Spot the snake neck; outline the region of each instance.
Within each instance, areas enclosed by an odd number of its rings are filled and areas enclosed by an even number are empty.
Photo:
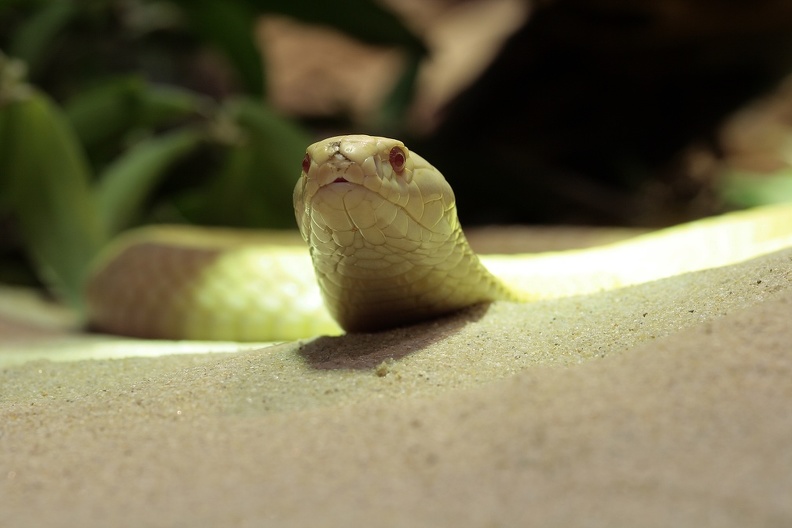
[[[365,231],[357,230],[341,235],[327,230],[309,235],[310,251],[319,284],[325,303],[334,319],[347,331],[373,331],[411,323],[446,314],[472,305],[499,300],[515,300],[514,295],[496,278],[486,270],[470,247],[461,229],[457,226],[447,239],[434,243],[406,238],[395,238],[386,244],[376,244],[367,239]]]

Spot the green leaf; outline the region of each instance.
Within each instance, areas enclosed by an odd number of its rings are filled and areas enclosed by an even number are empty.
[[[199,217],[201,223],[237,226],[271,226],[277,224],[276,214],[269,207],[269,201],[258,193],[254,193],[251,179],[255,179],[259,161],[255,142],[244,141],[232,146],[227,152],[225,160],[214,181],[201,197]]]
[[[230,113],[235,116],[237,121],[247,131],[250,148],[254,149],[257,161],[254,171],[250,176],[250,185],[254,193],[259,193],[262,199],[278,221],[269,224],[273,227],[293,227],[294,221],[293,214],[292,195],[294,186],[300,173],[300,164],[304,156],[306,147],[311,143],[310,137],[292,121],[278,115],[263,103],[250,99],[237,99],[229,104]]]
[[[53,3],[59,0],[0,0],[0,11],[7,9],[39,9]]]
[[[11,165],[14,155],[14,146],[12,126],[13,126],[13,112],[8,109],[10,103],[0,98],[0,213],[12,206],[13,202],[11,194]]]
[[[8,51],[10,55],[23,60],[27,63],[31,77],[35,78],[46,66],[50,51],[55,47],[55,38],[73,18],[77,10],[73,1],[53,1],[43,6],[19,26],[14,33]]]
[[[771,174],[756,174],[745,172],[736,172],[726,175],[720,185],[720,193],[724,200],[731,204],[742,207],[751,207],[786,202],[792,202],[792,168],[787,168]]]
[[[161,180],[170,166],[197,147],[204,135],[195,129],[181,129],[142,141],[119,157],[102,173],[97,190],[97,199],[101,218],[109,233],[115,234],[132,222],[140,211],[145,200],[153,189]]]
[[[293,121],[279,115],[263,102],[249,98],[236,98],[228,101],[226,108],[237,123],[250,133],[251,140],[258,142],[266,152],[264,157],[270,160],[278,175],[293,183],[295,170],[299,176],[299,168],[307,146],[311,141],[307,133]]]
[[[207,97],[195,92],[175,86],[154,84],[147,84],[140,94],[140,102],[138,120],[138,125],[149,127],[158,127],[194,116],[200,116],[206,118],[211,117],[215,110],[215,104]]]
[[[407,50],[413,54],[424,55],[428,52],[424,42],[405,26],[399,17],[376,2],[369,0],[346,0],[329,3],[324,0],[303,1],[299,2],[292,0],[243,0],[250,6],[261,12],[280,13],[307,22],[331,26],[364,42],[379,45],[397,46]]]
[[[205,115],[211,113],[212,103],[205,97],[185,89],[163,85],[149,84],[137,76],[124,76],[111,78],[91,88],[83,91],[66,103],[65,111],[82,143],[89,152],[109,142],[116,142],[131,131],[140,128],[152,128],[164,126],[197,115]]]
[[[77,307],[81,305],[83,281],[90,262],[106,239],[89,184],[90,175],[87,163],[74,134],[60,110],[43,94],[32,91],[28,98],[11,102],[0,109],[3,114],[3,147],[0,153],[0,163],[5,173],[0,183],[11,198],[10,202],[14,214],[18,218],[26,247],[33,260],[42,281]]]
[[[205,205],[201,221],[220,224],[254,227],[274,227],[289,228],[294,226],[294,216],[292,202],[292,192],[300,172],[300,164],[310,139],[304,131],[288,120],[279,116],[263,103],[250,99],[237,99],[229,102],[226,107],[231,117],[241,129],[242,137],[229,151],[223,166],[208,188],[205,203],[211,203],[211,207]]]
[[[111,78],[94,87],[82,91],[64,104],[64,111],[80,140],[86,149],[90,150],[110,138],[116,138],[131,127],[138,119],[138,111],[140,93],[144,88],[143,81],[137,77],[129,77]]]
[[[393,132],[404,130],[404,125],[403,121],[414,98],[416,83],[420,69],[421,59],[419,55],[412,54],[407,56],[407,63],[404,71],[396,84],[381,106],[375,120],[374,126],[386,134]]]
[[[262,57],[255,45],[254,36],[255,13],[246,3],[235,0],[176,0],[182,7],[194,30],[204,39],[211,43],[224,54],[234,67],[239,78],[249,92],[256,94],[263,94],[264,88]]]

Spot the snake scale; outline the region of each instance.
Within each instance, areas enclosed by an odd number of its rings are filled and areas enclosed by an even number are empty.
[[[309,252],[282,233],[242,233],[230,230],[165,226],[144,228],[128,233],[106,250],[93,269],[85,292],[91,326],[107,332],[150,338],[270,341],[352,331],[374,331],[424,320],[476,304],[502,300],[522,302],[589,293],[646,282],[691,271],[732,264],[792,245],[792,205],[768,206],[692,222],[601,247],[546,254],[479,256],[470,249],[459,223],[453,190],[439,171],[396,139],[358,135],[332,137],[308,146],[294,194],[295,215]]]

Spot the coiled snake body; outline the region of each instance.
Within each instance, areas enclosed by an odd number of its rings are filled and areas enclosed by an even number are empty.
[[[294,194],[295,215],[309,253],[280,234],[243,235],[224,230],[200,231],[189,228],[145,228],[124,237],[99,260],[87,286],[88,313],[94,327],[107,331],[144,337],[241,340],[280,340],[341,331],[371,331],[419,321],[480,303],[500,300],[527,301],[593,292],[635,284],[700,269],[734,263],[792,245],[792,205],[773,206],[697,221],[599,248],[551,254],[481,257],[470,249],[458,221],[453,190],[437,169],[396,139],[358,135],[333,137],[308,147]]]

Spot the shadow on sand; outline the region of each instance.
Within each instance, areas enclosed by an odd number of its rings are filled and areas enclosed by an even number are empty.
[[[299,353],[306,361],[309,366],[318,370],[331,370],[342,369],[357,370],[374,369],[389,359],[399,359],[420,350],[433,343],[446,338],[460,330],[468,324],[477,321],[486,314],[489,305],[485,304],[468,308],[464,310],[432,321],[375,333],[348,334],[340,336],[324,336],[316,338],[300,346]]]

